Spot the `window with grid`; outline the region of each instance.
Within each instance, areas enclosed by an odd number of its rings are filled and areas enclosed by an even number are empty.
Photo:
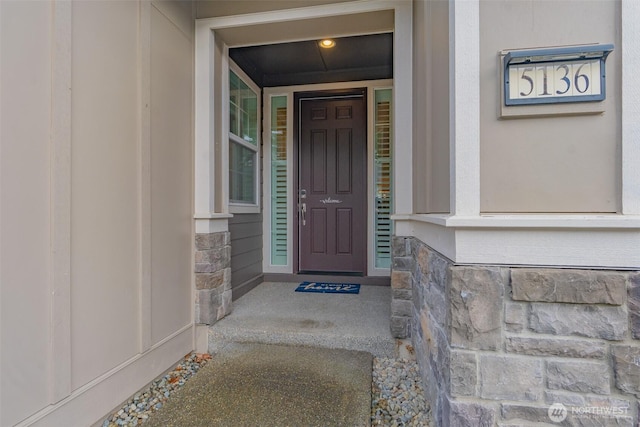
[[[229,198],[231,204],[254,206],[258,206],[258,164],[259,157],[258,153],[259,147],[258,141],[259,131],[259,108],[257,91],[253,89],[237,74],[231,69],[229,75]]]

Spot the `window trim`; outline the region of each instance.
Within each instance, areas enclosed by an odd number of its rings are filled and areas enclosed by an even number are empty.
[[[261,90],[240,68],[234,61],[229,58],[229,71],[227,75],[226,83],[227,93],[225,106],[226,112],[225,118],[227,127],[226,144],[228,145],[227,172],[229,174],[228,183],[228,200],[229,212],[233,214],[248,214],[261,212],[261,202],[262,196],[260,187],[262,132],[261,110],[262,106],[262,94]],[[229,125],[230,116],[231,112],[229,107],[230,103],[230,81],[231,71],[255,93],[257,101],[256,120],[256,143],[255,145],[245,140],[232,132]],[[256,160],[254,166],[254,179],[255,203],[240,202],[231,200],[230,151],[231,153],[231,144],[237,144],[254,152],[256,156]]]

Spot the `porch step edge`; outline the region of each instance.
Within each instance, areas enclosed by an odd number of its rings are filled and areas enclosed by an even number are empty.
[[[364,351],[369,353],[376,357],[384,357],[389,358],[398,357],[399,341],[391,338],[364,336],[340,336],[327,334],[323,335],[316,333],[297,333],[293,334],[236,329],[232,330],[222,330],[215,325],[209,328],[208,337],[208,347],[209,353],[214,354],[224,351],[224,348],[230,344],[242,343],[274,344],[349,350]]]

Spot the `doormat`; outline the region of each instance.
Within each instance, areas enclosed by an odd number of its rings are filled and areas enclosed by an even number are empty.
[[[358,294],[360,289],[360,284],[340,283],[312,282],[308,282],[304,281],[294,291],[299,292],[332,293]]]

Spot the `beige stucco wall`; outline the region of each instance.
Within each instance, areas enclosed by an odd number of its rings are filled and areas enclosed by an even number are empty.
[[[426,1],[414,1],[413,20],[414,25],[413,50],[413,136],[414,157],[414,211],[418,213],[445,213],[450,211],[449,194],[450,183],[449,172],[449,124],[450,120],[449,107],[449,3],[444,0]]]
[[[0,2],[2,54],[1,72],[2,110],[0,133],[1,242],[0,263],[1,308],[1,368],[0,425],[8,427],[28,418],[26,425],[90,425],[193,349],[192,312],[193,184],[193,10],[191,2],[74,2],[66,10],[72,24],[56,31],[70,34],[70,39],[59,38],[54,27],[64,21],[51,2],[4,2]],[[65,239],[56,221],[68,208],[70,276],[54,279],[64,269],[55,243]],[[70,117],[64,117],[64,108],[52,91],[60,81],[60,61],[67,61],[70,78]],[[57,157],[59,142],[53,136],[67,122],[71,158],[66,161]],[[61,168],[70,173],[67,198],[59,196],[65,194]]]
[[[620,1],[529,1],[481,0],[480,5],[481,142],[481,212],[617,212],[620,208],[619,186],[620,174]],[[499,50],[578,44],[585,43],[613,43],[616,48],[607,60],[607,99],[603,102],[605,110],[604,114],[539,118],[498,119],[500,98],[498,54]]]

